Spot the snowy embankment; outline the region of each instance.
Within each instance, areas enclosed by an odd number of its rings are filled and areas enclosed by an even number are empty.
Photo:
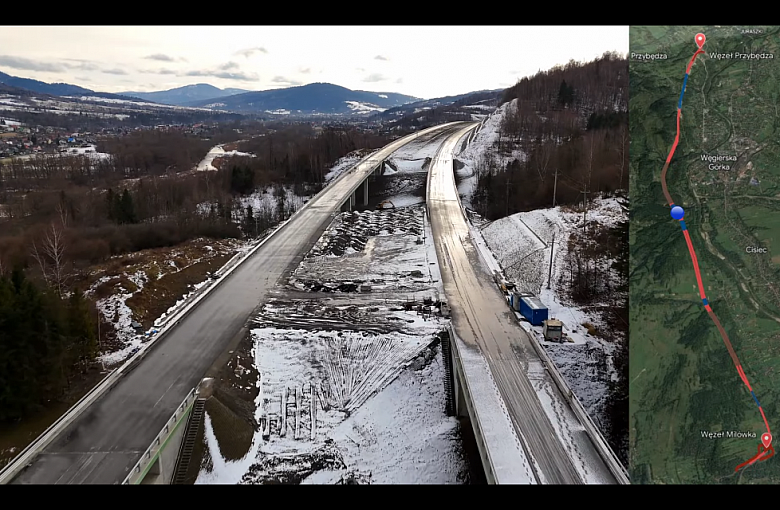
[[[358,162],[369,154],[377,151],[356,150],[339,159],[325,176],[325,182],[329,184],[330,183],[339,176],[350,169],[358,163]]]
[[[487,156],[495,159],[502,167],[512,159],[525,157],[519,151],[509,156],[498,155],[494,147],[499,138],[500,127],[507,109],[515,106],[515,100],[500,106],[486,117],[482,119],[474,137],[464,150],[457,153],[456,158],[463,166],[456,167],[456,175],[458,183],[458,189],[463,206],[468,209],[473,209],[471,201],[477,186],[477,173],[484,164]]]
[[[213,282],[210,278],[191,286],[188,291],[178,299],[176,303],[154,321],[154,326],[145,332],[140,332],[133,328],[134,313],[126,301],[142,292],[151,279],[159,280],[167,276],[177,273],[212,257],[232,251],[245,251],[249,247],[240,241],[224,242],[216,249],[209,245],[204,246],[205,253],[192,259],[177,249],[172,250],[157,260],[146,261],[134,264],[131,259],[145,257],[144,251],[114,258],[132,261],[123,273],[100,276],[84,294],[93,295],[98,292],[101,286],[111,285],[111,295],[96,300],[96,307],[106,321],[114,326],[116,350],[103,352],[98,359],[109,366],[123,361],[133,354],[158,331],[165,319],[177,311],[205,286]],[[176,260],[181,262],[182,258],[187,261],[182,266],[177,265]]]
[[[618,377],[612,362],[613,344],[589,334],[587,325],[602,326],[600,314],[572,304],[563,285],[568,269],[566,262],[569,237],[576,228],[582,228],[582,213],[567,212],[557,207],[516,214],[490,223],[482,232],[472,226],[472,233],[485,241],[476,243],[482,255],[494,269],[500,268],[505,276],[517,285],[519,291],[536,294],[549,309],[549,317],[562,320],[564,333],[570,341],[563,344],[548,342],[543,339],[541,326],[532,326],[527,322],[520,320],[521,326],[532,334],[545,348],[591,417],[602,425],[608,422],[603,407],[609,392],[609,384]],[[626,218],[616,198],[596,199],[588,212],[588,219],[610,227]],[[548,286],[551,247],[553,251],[552,275]],[[554,246],[551,241],[554,233],[555,239]],[[520,313],[514,313],[521,320]]]

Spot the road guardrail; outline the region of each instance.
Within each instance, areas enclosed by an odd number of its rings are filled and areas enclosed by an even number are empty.
[[[200,384],[191,390],[160,432],[155,438],[139,460],[122,483],[134,485],[141,483],[150,469],[161,453],[170,438],[187,416],[191,409],[197,397],[198,391]]]

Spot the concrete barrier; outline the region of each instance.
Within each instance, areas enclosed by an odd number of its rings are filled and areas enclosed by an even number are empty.
[[[469,411],[469,417],[472,422],[472,426],[485,473],[488,484],[497,484],[496,472],[493,460],[490,451],[485,442],[483,430],[484,428],[480,420],[480,416],[474,407],[471,397],[472,394],[469,385],[468,378],[463,374],[462,381],[463,389],[467,406]],[[452,356],[460,364],[461,357],[458,345],[458,337],[451,322],[448,322],[447,328]],[[458,378],[457,371],[463,372],[463,367],[453,367],[454,377]]]
[[[124,480],[121,484],[140,484],[159,457],[170,439],[178,429],[183,422],[186,423],[186,419],[197,397],[199,386],[190,391],[181,404],[176,410],[163,428]],[[178,452],[178,444],[176,448]]]
[[[619,484],[630,484],[630,479],[627,471],[606,441],[577,397],[569,387],[561,373],[544,348],[535,338],[531,338],[531,342],[539,355],[558,388],[566,399],[573,411],[584,428],[602,459],[615,477]]]
[[[114,370],[49,427],[0,471],[0,484],[10,483],[19,473],[33,461],[36,456],[95,401],[117,384],[123,374],[142,360],[182,319],[186,318],[193,309],[215,289],[220,285],[244,262],[253,255],[270,239],[282,230],[297,216],[325,193],[330,185],[344,178],[352,169],[370,159],[378,151],[374,151],[363,158],[350,169],[334,179],[314,197],[306,203],[285,221],[279,224],[275,230],[250,250],[211,285],[205,286],[203,293],[199,294],[192,302],[173,314],[165,323],[161,330],[134,355],[125,361],[119,368]],[[411,141],[418,133],[398,139]],[[434,126],[428,130],[435,130],[441,126]]]

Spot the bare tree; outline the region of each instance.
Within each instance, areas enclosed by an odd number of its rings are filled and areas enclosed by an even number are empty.
[[[57,212],[59,216],[60,221],[63,228],[67,228],[68,224],[68,212],[66,207],[62,200],[57,204]]]
[[[65,245],[64,241],[63,230],[52,223],[49,230],[46,234],[40,251],[36,242],[33,242],[32,253],[33,258],[38,263],[47,285],[54,287],[58,295],[62,295],[64,287],[69,277],[66,267],[67,263],[65,256]]]

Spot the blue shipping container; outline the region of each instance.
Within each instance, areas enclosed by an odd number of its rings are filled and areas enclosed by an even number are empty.
[[[548,319],[548,308],[536,297],[522,297],[520,300],[520,312],[533,326],[539,326],[543,324],[543,321]]]

